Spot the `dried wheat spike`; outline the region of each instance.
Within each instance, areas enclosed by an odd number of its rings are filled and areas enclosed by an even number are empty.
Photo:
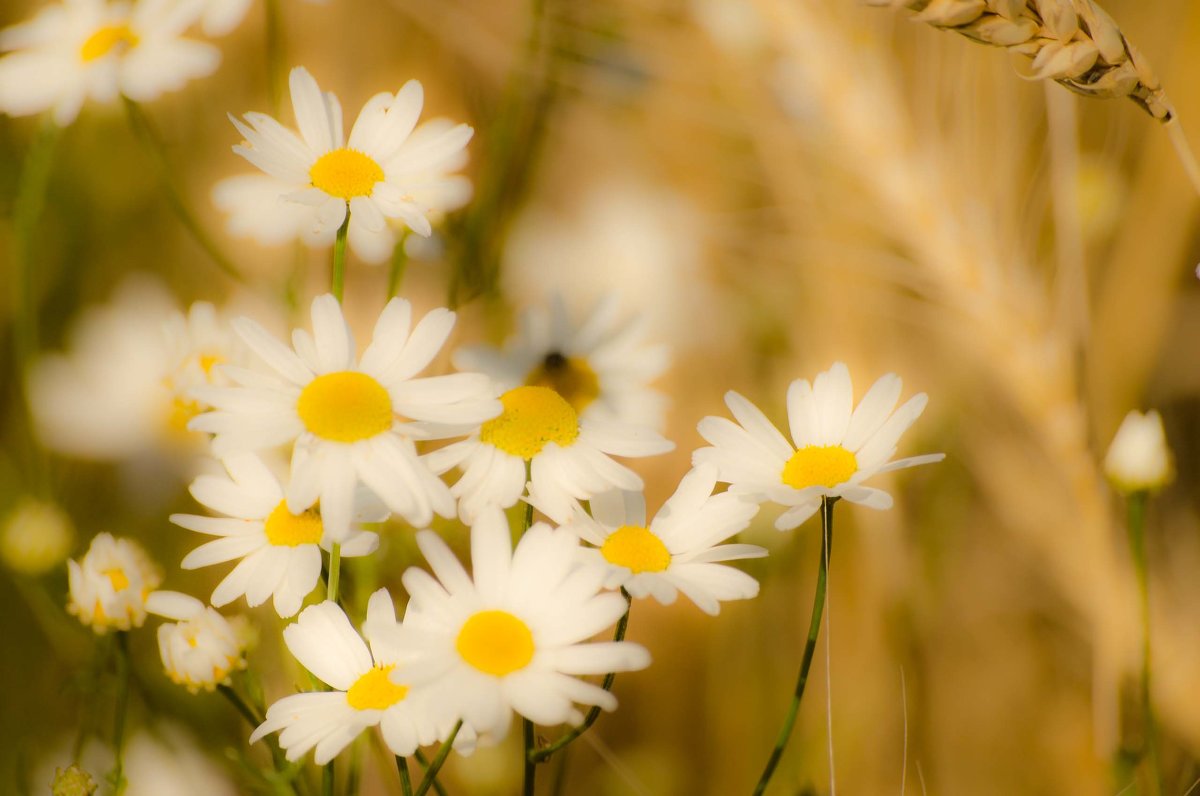
[[[1158,80],[1141,54],[1122,33],[1110,16],[1091,0],[866,0],[867,5],[905,7],[917,12],[913,19],[956,32],[983,43],[1002,47],[1031,59],[1029,79],[1052,79],[1071,90],[1090,97],[1129,97],[1156,119],[1165,122],[1173,118],[1173,111]]]

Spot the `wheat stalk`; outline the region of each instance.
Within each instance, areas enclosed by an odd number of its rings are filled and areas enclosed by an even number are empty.
[[[903,6],[918,12],[912,19],[959,33],[979,42],[1005,48],[1011,52],[1031,59],[1031,66],[1025,77],[1036,80],[1053,80],[1075,92],[1089,97],[1110,98],[1129,97],[1158,121],[1168,122],[1175,114],[1159,81],[1140,52],[1124,35],[1111,17],[1092,0],[865,0],[871,6]]]

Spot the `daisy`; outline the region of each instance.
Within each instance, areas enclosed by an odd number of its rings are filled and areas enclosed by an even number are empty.
[[[103,634],[112,629],[127,631],[144,623],[146,616],[146,600],[162,581],[161,572],[139,545],[129,539],[112,537],[109,533],[100,533],[93,539],[88,551],[80,561],[68,560],[69,594],[68,611],[98,634]]]
[[[492,396],[486,376],[464,373],[414,379],[438,353],[454,325],[455,313],[440,308],[429,312],[410,332],[411,304],[400,298],[391,299],[375,325],[373,341],[359,359],[339,302],[329,294],[317,297],[312,304],[313,335],[296,329],[291,350],[247,317],[234,320],[234,328],[252,351],[274,372],[265,374],[228,366],[224,371],[236,386],[198,390],[195,394],[217,409],[194,418],[188,428],[215,434],[211,447],[218,458],[294,442],[291,479],[286,490],[287,509],[296,515],[320,501],[324,530],[333,542],[346,542],[354,509],[355,486],[361,481],[390,509],[417,527],[429,524],[434,513],[451,518],[456,510],[448,487],[419,459],[413,439],[453,436],[499,413],[501,406]]]
[[[293,763],[315,747],[315,764],[325,765],[367,728],[380,725],[386,746],[397,756],[410,756],[419,746],[440,742],[450,736],[457,718],[447,706],[406,681],[399,681],[393,672],[408,653],[396,640],[396,620],[391,597],[385,588],[371,595],[361,637],[355,632],[342,609],[330,600],[304,609],[297,621],[284,629],[284,638],[290,652],[306,669],[334,690],[289,695],[269,707],[265,720],[250,737],[251,744],[280,729],[279,743]]]
[[[639,670],[649,665],[650,656],[642,646],[628,642],[583,642],[614,624],[626,612],[626,600],[614,593],[601,593],[602,572],[577,566],[578,540],[572,533],[539,523],[532,526],[512,549],[507,522],[497,509],[483,514],[471,531],[472,577],[467,573],[444,542],[432,531],[421,531],[416,539],[435,576],[413,567],[401,577],[411,599],[397,636],[410,651],[396,673],[415,682],[436,681],[442,694],[451,699],[469,727],[495,741],[507,734],[513,711],[543,726],[583,720],[574,703],[616,709],[616,698],[608,691],[573,676]]]
[[[893,373],[879,378],[855,408],[848,368],[840,361],[818,376],[812,385],[802,378],[791,382],[786,398],[792,442],[787,440],[756,406],[733,390],[724,397],[737,423],[721,417],[706,417],[697,425],[700,435],[713,446],[700,449],[693,454],[694,464],[713,463],[719,467],[719,480],[730,483],[732,491],[779,503],[789,508],[775,522],[779,530],[793,529],[817,512],[823,497],[840,498],[876,509],[887,509],[893,504],[890,494],[862,483],[876,474],[943,460],[942,453],[892,460],[899,438],[924,410],[928,397],[920,392],[895,410],[902,387],[901,379]]]
[[[157,637],[160,653],[167,675],[174,683],[186,686],[193,694],[202,689],[212,692],[219,684],[227,683],[230,673],[246,666],[244,657],[247,629],[244,618],[238,617],[231,621],[190,595],[169,591],[156,591],[147,597],[146,608],[149,613],[175,620],[158,627]]]
[[[450,491],[459,501],[459,514],[469,524],[488,506],[507,508],[515,504],[525,492],[527,466],[530,473],[529,496],[544,513],[558,523],[568,519],[576,502],[611,489],[640,490],[643,482],[636,473],[611,459],[609,454],[631,457],[655,455],[672,450],[675,444],[647,428],[605,421],[580,419],[571,404],[550,387],[523,385],[501,394],[502,414],[482,424],[471,437],[427,454],[423,459],[439,474],[457,466],[465,471]]]
[[[767,556],[765,548],[744,544],[719,544],[745,529],[758,510],[756,503],[734,493],[711,494],[717,482],[717,468],[712,465],[701,465],[684,476],[677,490],[647,526],[645,500],[641,493],[615,491],[596,496],[590,503],[591,517],[580,508],[572,522],[565,527],[595,547],[580,549],[580,560],[603,571],[606,589],[624,588],[634,598],[652,596],[663,605],[673,603],[680,590],[705,612],[715,616],[719,611],[719,601],[752,598],[758,594],[758,584],[750,575],[716,562]]]
[[[109,103],[121,95],[140,102],[154,100],[165,92],[180,89],[187,81],[213,73],[220,62],[220,51],[211,45],[181,37],[203,10],[203,2],[166,0],[139,0],[133,4],[100,0],[73,0],[44,7],[33,19],[0,32],[0,49],[11,53],[0,59],[0,111],[17,117],[52,110],[56,124],[66,126],[74,120],[86,99]]]
[[[599,302],[585,318],[571,318],[561,294],[554,294],[547,307],[531,307],[522,314],[517,334],[502,351],[486,345],[460,348],[453,359],[457,367],[484,372],[506,389],[522,385],[534,385],[552,388],[567,400],[581,417],[632,423],[662,430],[666,398],[647,384],[662,374],[670,361],[666,346],[644,344],[645,326],[641,316],[626,317],[621,314],[617,295],[611,293]]]
[[[446,171],[462,165],[464,148],[474,132],[468,125],[438,125],[428,130],[414,129],[423,104],[423,90],[419,81],[409,81],[394,95],[385,92],[373,96],[362,109],[346,141],[339,101],[332,93],[322,93],[314,78],[301,66],[290,73],[290,89],[299,135],[263,113],[247,113],[243,121],[230,117],[246,141],[232,149],[278,182],[277,196],[304,209],[304,236],[310,245],[330,245],[349,212],[348,242],[358,256],[366,262],[380,263],[392,253],[396,238],[386,219],[397,219],[419,234],[427,237],[432,231],[427,215],[436,209],[421,199],[445,189]],[[278,237],[280,227],[274,224],[265,237]],[[240,206],[236,190],[233,198],[226,197],[229,206]]]
[[[329,550],[332,539],[325,532],[320,511],[315,507],[294,514],[288,509],[282,486],[267,466],[253,453],[232,454],[222,462],[229,476],[201,475],[189,488],[198,503],[226,517],[214,518],[178,513],[169,517],[176,525],[219,538],[201,545],[184,558],[181,568],[189,570],[237,559],[241,560],[213,591],[210,603],[218,608],[245,594],[248,606],[258,606],[272,596],[274,608],[281,617],[292,617],[320,580],[322,563],[321,549]],[[341,546],[342,557],[365,556],[378,548],[378,535],[351,527]],[[358,519],[371,522],[385,519],[386,512],[372,512],[366,501],[358,499]]]

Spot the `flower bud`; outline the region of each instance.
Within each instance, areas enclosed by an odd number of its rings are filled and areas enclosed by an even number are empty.
[[[157,591],[147,599],[147,611],[178,621],[161,625],[158,630],[159,651],[168,677],[177,684],[185,686],[194,693],[202,689],[211,691],[227,680],[232,671],[245,667],[244,655],[246,636],[243,628],[244,622],[241,616],[229,621],[213,608],[188,595],[167,591]]]
[[[1145,491],[1157,491],[1167,484],[1173,476],[1171,459],[1161,418],[1158,412],[1152,410],[1144,415],[1134,410],[1125,417],[1110,446],[1104,462],[1104,470],[1111,483],[1122,493],[1129,494]]]
[[[100,635],[112,629],[126,630],[143,625],[146,617],[146,599],[161,582],[161,573],[141,547],[131,540],[113,537],[107,533],[101,533],[94,538],[86,555],[79,562],[68,560],[70,598],[66,609]]]

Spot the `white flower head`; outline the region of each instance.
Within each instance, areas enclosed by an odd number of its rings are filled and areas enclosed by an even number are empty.
[[[68,556],[74,540],[74,529],[71,519],[62,508],[55,504],[28,497],[22,499],[0,523],[0,560],[11,570],[27,575],[37,576],[48,572],[61,564]]]
[[[461,368],[482,371],[507,390],[524,384],[549,387],[566,399],[581,417],[643,425],[661,431],[664,424],[665,396],[647,385],[663,373],[670,361],[666,345],[646,345],[643,317],[622,315],[617,295],[611,294],[600,300],[586,317],[573,319],[561,294],[554,294],[547,306],[529,307],[521,316],[518,332],[502,351],[488,346],[463,347],[455,352],[454,363]]]
[[[1118,429],[1105,457],[1104,470],[1111,483],[1124,493],[1129,494],[1144,491],[1156,491],[1167,485],[1173,476],[1172,456],[1167,443],[1161,416],[1157,411],[1152,410],[1144,414],[1134,411],[1129,412]]]
[[[302,223],[301,232],[309,245],[329,245],[349,212],[348,242],[357,255],[366,262],[380,263],[391,254],[397,237],[387,221],[394,218],[422,236],[432,233],[428,214],[446,209],[463,194],[464,179],[447,173],[465,163],[465,146],[473,134],[472,127],[436,120],[416,128],[424,100],[421,83],[409,80],[397,93],[378,93],[364,105],[346,141],[340,104],[333,93],[324,93],[306,69],[297,66],[290,74],[291,97],[299,134],[263,113],[246,113],[243,121],[230,117],[245,141],[233,150],[264,172],[275,184],[260,180],[221,187],[215,196],[221,205],[238,213],[230,228],[249,232],[267,243],[290,237]],[[256,210],[247,199],[253,195],[264,196],[274,192],[276,200],[296,204],[296,216],[264,205],[261,234],[256,231]]]
[[[732,390],[724,398],[737,423],[721,417],[705,417],[698,425],[699,434],[713,446],[697,450],[692,457],[695,464],[712,463],[719,467],[719,480],[729,483],[731,491],[778,503],[788,507],[775,523],[779,530],[793,529],[817,512],[823,497],[841,498],[876,509],[890,508],[893,500],[888,493],[862,483],[876,474],[943,460],[942,453],[893,460],[899,438],[922,413],[928,400],[922,392],[895,409],[903,386],[900,378],[892,373],[879,378],[855,408],[849,370],[840,361],[810,383],[802,378],[791,383],[787,395],[790,441],[749,401]]]
[[[213,452],[220,457],[295,442],[292,457],[292,475],[286,490],[287,509],[298,514],[319,501],[324,528],[334,542],[346,541],[354,509],[356,486],[361,482],[389,508],[415,526],[428,525],[434,513],[451,518],[456,510],[449,489],[418,457],[413,439],[455,436],[500,412],[500,404],[491,395],[490,381],[481,374],[461,373],[415,379],[435,357],[453,328],[455,313],[439,308],[430,312],[411,328],[411,304],[400,298],[391,299],[376,323],[372,342],[359,358],[340,304],[332,295],[317,296],[312,305],[313,334],[297,329],[293,334],[294,350],[281,344],[256,323],[244,317],[234,321],[234,329],[272,372],[265,374],[227,366],[224,371],[236,386],[199,390],[195,393],[217,410],[196,417],[188,428],[214,433]]]
[[[459,515],[468,524],[489,507],[509,508],[526,492],[526,468],[530,472],[528,491],[530,501],[557,523],[569,518],[578,501],[612,489],[641,490],[643,482],[638,475],[609,456],[640,457],[660,454],[672,450],[675,444],[648,428],[606,421],[581,419],[569,402],[548,386],[524,385],[508,390],[500,396],[504,412],[482,424],[471,437],[427,454],[424,458],[435,472],[442,473],[457,466],[465,472],[450,490],[459,500]]]
[[[583,720],[574,703],[616,709],[616,699],[610,692],[575,677],[641,669],[649,665],[650,656],[642,646],[628,642],[584,642],[614,624],[628,607],[620,594],[602,592],[602,572],[577,566],[578,540],[573,534],[538,523],[528,530],[513,550],[506,521],[497,509],[482,514],[471,530],[472,576],[468,575],[447,545],[433,531],[421,531],[416,539],[435,576],[412,567],[401,578],[411,597],[400,633],[411,653],[396,673],[415,682],[433,682],[442,698],[452,700],[467,725],[484,738],[499,739],[507,733],[513,711],[539,724],[552,725]]]
[[[85,101],[110,102],[122,95],[139,102],[154,100],[163,93],[181,88],[187,81],[213,73],[220,62],[220,51],[209,44],[184,38],[182,34],[203,12],[203,0],[139,0],[133,3],[98,0],[74,0],[47,6],[30,21],[0,31],[0,49],[10,53],[0,59],[0,111],[19,117],[52,109],[56,123],[63,127],[73,122]]]
[[[69,592],[68,611],[100,635],[114,629],[126,631],[143,624],[146,617],[146,600],[162,581],[161,572],[139,545],[127,538],[115,538],[107,533],[100,533],[93,539],[88,551],[80,561],[68,560]]]
[[[399,681],[393,671],[409,654],[397,641],[395,612],[389,592],[384,588],[371,595],[361,637],[355,632],[343,610],[331,601],[307,607],[296,622],[284,629],[284,638],[290,652],[306,669],[334,690],[294,694],[280,700],[269,707],[265,721],[251,734],[251,744],[280,729],[279,742],[289,761],[297,761],[315,747],[314,762],[324,766],[364,730],[379,725],[388,748],[396,755],[410,756],[418,746],[440,742],[449,736],[457,717],[443,701],[430,699],[428,694],[408,681]]]
[[[718,473],[714,465],[700,465],[682,478],[679,488],[647,525],[645,501],[642,493],[613,491],[599,495],[590,501],[591,517],[580,508],[572,522],[564,526],[595,547],[581,549],[579,558],[589,566],[599,567],[604,574],[606,589],[624,588],[634,598],[652,596],[662,604],[673,603],[680,591],[705,612],[716,616],[721,601],[752,598],[758,594],[758,583],[750,575],[718,562],[767,556],[765,548],[746,544],[720,544],[746,528],[759,507],[744,496],[729,492],[713,495]]]
[[[230,455],[222,462],[229,476],[200,475],[189,488],[197,502],[226,517],[207,517],[184,514],[171,515],[171,521],[182,527],[218,538],[199,546],[184,558],[181,567],[188,570],[240,559],[231,572],[218,584],[211,597],[212,605],[220,607],[245,594],[247,604],[253,608],[272,596],[275,610],[282,618],[294,615],[321,578],[321,548],[328,549],[332,540],[325,530],[318,506],[294,513],[288,509],[284,490],[276,477],[256,454],[242,453]],[[345,557],[368,555],[378,547],[378,535],[352,526],[342,542],[341,555]],[[382,520],[385,516],[366,495],[356,499],[356,520],[364,521]]]
[[[194,693],[202,689],[209,691],[226,682],[232,672],[245,667],[244,653],[247,631],[243,616],[229,620],[194,597],[174,591],[155,591],[146,599],[146,611],[175,621],[159,625],[157,636],[160,653],[167,675],[174,683],[185,686]]]

